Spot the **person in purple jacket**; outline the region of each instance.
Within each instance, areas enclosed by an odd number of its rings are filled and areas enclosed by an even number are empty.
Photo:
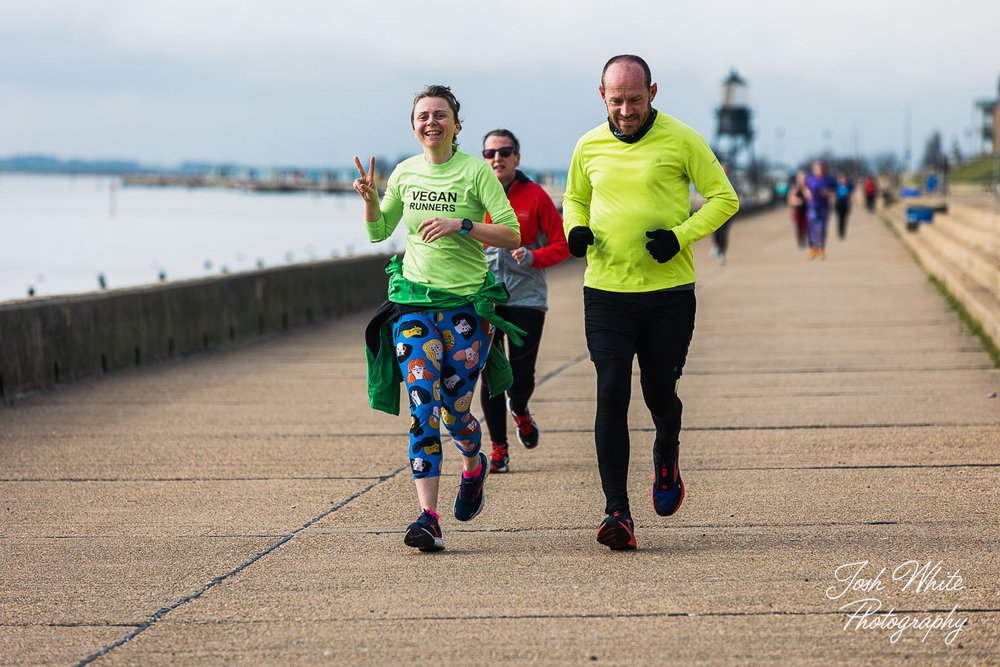
[[[809,247],[807,251],[807,257],[811,259],[816,258],[825,259],[825,250],[828,222],[832,198],[836,190],[836,183],[827,173],[825,163],[821,160],[816,160],[812,166],[812,173],[806,178],[806,194],[808,202],[809,238]]]

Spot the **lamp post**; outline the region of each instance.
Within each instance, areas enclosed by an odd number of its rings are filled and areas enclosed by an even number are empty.
[[[911,150],[911,107],[908,103],[905,108],[904,115],[904,139],[903,162],[903,172],[907,174],[910,170]]]

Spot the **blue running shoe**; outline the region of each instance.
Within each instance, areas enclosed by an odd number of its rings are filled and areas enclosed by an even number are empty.
[[[404,543],[408,546],[416,548],[424,552],[437,552],[445,549],[439,522],[429,511],[424,510],[415,522],[411,523],[407,529],[404,538]]]
[[[660,516],[670,516],[678,510],[683,500],[685,492],[684,484],[679,471],[678,461],[679,457],[679,447],[676,447],[672,457],[664,461],[659,461],[654,451],[654,462],[655,478],[652,488],[652,501],[655,512]]]
[[[637,548],[637,543],[634,532],[634,521],[627,511],[614,511],[600,524],[597,534],[597,541],[613,550],[633,550]]]
[[[479,452],[478,457],[480,465],[480,472],[477,477],[467,478],[463,476],[454,505],[454,515],[460,521],[468,521],[476,517],[482,510],[485,504],[484,483],[490,469],[490,461],[483,452]]]

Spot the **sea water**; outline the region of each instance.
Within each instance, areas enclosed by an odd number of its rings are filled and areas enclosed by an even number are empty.
[[[26,298],[31,290],[36,297],[88,292],[123,287],[238,272],[357,254],[401,251],[403,244],[402,228],[388,241],[371,245],[363,227],[363,202],[354,192],[343,194],[288,193],[266,194],[223,188],[125,187],[117,177],[56,175],[48,176],[0,173],[0,302]]]

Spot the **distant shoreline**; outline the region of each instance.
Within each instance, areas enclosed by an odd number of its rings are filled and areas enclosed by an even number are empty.
[[[217,187],[265,193],[292,193],[296,192],[339,193],[353,191],[352,184],[357,175],[354,167],[317,167],[283,166],[261,167],[235,163],[217,163],[197,161],[187,161],[173,167],[145,165],[135,160],[123,159],[109,159],[95,160],[71,159],[64,160],[50,155],[17,155],[8,157],[0,157],[0,175],[7,174],[117,177],[122,179],[122,185],[144,187],[175,187],[188,188]],[[565,171],[557,169],[525,170],[539,184],[561,190],[565,180]],[[380,175],[382,187],[388,171]],[[394,164],[391,160],[383,159],[380,164]]]
[[[314,181],[297,178],[262,180],[255,180],[244,178],[228,178],[205,175],[127,174],[122,176],[122,185],[128,187],[144,187],[225,188],[267,193],[313,192],[322,193],[344,193],[353,191],[352,183],[326,179]]]

